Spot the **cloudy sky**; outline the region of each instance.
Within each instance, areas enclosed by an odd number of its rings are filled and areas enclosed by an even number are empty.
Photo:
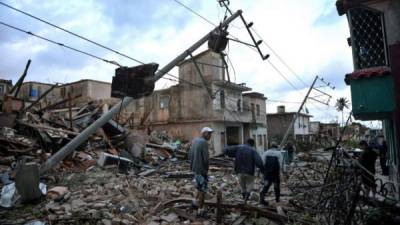
[[[340,97],[350,98],[350,92],[343,80],[345,74],[352,71],[351,49],[347,45],[346,39],[349,35],[346,17],[338,17],[334,0],[231,0],[231,10],[242,9],[245,19],[254,22],[254,28],[272,50],[262,44],[262,51],[271,55],[269,61],[262,61],[257,53],[245,46],[232,42],[229,46],[229,55],[233,65],[232,72],[237,83],[245,83],[255,91],[264,93],[269,99],[267,106],[267,112],[276,112],[276,105],[285,104],[288,110],[296,110],[315,75],[319,75],[336,87],[335,90],[325,89],[333,98],[328,107],[309,100],[306,106],[315,119],[323,121],[342,120],[340,115],[333,107],[335,100]],[[114,0],[82,1],[78,0],[62,1],[44,1],[26,0],[8,1],[0,0],[5,3],[22,10],[145,62],[156,62],[163,66],[214,27],[173,0],[134,0],[130,1]],[[26,80],[52,83],[59,82],[63,83],[83,79],[96,79],[110,82],[116,67],[98,60],[11,29],[0,24],[0,50],[2,57],[0,61],[0,78],[16,80],[22,72],[28,59],[33,60]],[[126,66],[133,66],[137,63],[56,29],[22,14],[0,5],[0,21],[104,58],[115,61]],[[179,0],[216,24],[223,18],[225,12],[218,4],[216,0]],[[245,41],[250,41],[246,30],[238,19],[230,26],[229,33]],[[169,80],[160,80],[156,87],[165,88],[172,84]],[[283,78],[282,74],[289,80],[291,84]],[[278,58],[285,60],[283,64]],[[172,73],[177,74],[176,68]]]

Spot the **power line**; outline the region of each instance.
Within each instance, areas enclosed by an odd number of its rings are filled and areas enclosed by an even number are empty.
[[[144,64],[144,62],[117,51],[97,42],[91,40],[75,33],[58,26],[43,19],[39,18],[21,10],[15,8],[0,1],[0,4],[14,10],[47,24],[58,29],[89,42],[112,52],[141,64]],[[114,61],[107,60],[98,56],[92,54],[69,46],[49,39],[32,33],[33,32],[26,31],[8,24],[1,22],[1,24],[14,29],[34,36],[41,39],[58,45],[80,53],[114,65],[121,66]],[[192,9],[181,2],[176,0],[174,1],[201,18],[210,24],[216,26],[215,24]],[[290,82],[286,76],[284,76],[282,72],[280,72],[274,64],[268,60],[269,64],[295,89],[297,89],[294,84]],[[292,69],[284,62],[268,44],[264,43],[282,62],[290,71],[296,75]],[[180,78],[176,76],[171,74],[166,74],[172,77],[176,78],[180,81],[191,84],[193,86],[199,87],[203,87]],[[260,39],[262,38],[253,28],[253,30]],[[171,81],[178,81],[172,79],[164,78]],[[217,66],[213,65],[204,63],[205,65],[212,66]],[[230,63],[232,64],[229,58]],[[300,79],[304,84],[304,82]]]
[[[11,9],[21,13],[39,21],[40,21],[55,28],[63,31],[74,36],[84,40],[100,47],[110,51],[124,57],[141,64],[145,64],[144,62],[138,59],[132,57],[124,53],[118,51],[106,46],[105,45],[89,39],[81,35],[75,33],[59,26],[52,23],[29,13],[16,8],[2,2],[0,2],[0,4]],[[209,66],[220,67],[217,65],[215,65],[207,63],[202,62],[198,62],[199,64],[203,64]]]
[[[141,61],[127,55],[123,53],[119,52],[104,45],[97,42],[91,40],[87,38],[75,33],[65,29],[52,23],[40,18],[26,12],[13,7],[5,3],[1,2],[0,3],[0,4],[11,9],[21,13],[35,19],[40,21],[51,26],[63,31],[74,36],[84,40],[96,45],[102,48],[106,49],[115,53],[119,55],[134,61],[141,64],[143,64],[145,63]]]
[[[194,10],[192,9],[188,6],[177,0],[173,0],[191,12],[204,20],[209,23],[215,26],[217,26],[216,25],[203,16],[198,13]],[[294,89],[297,89],[292,82],[290,82],[286,76],[280,71],[278,69],[273,63],[268,60],[267,60],[272,67],[290,84]],[[239,39],[232,35],[231,36],[237,40]],[[251,49],[255,51],[257,51],[249,46],[247,46]]]
[[[191,12],[204,20],[212,25],[216,26],[216,25],[206,18],[192,9],[188,6],[177,0],[173,0]],[[290,82],[286,76],[280,71],[278,69],[268,58],[267,60],[268,62],[278,73],[279,74],[295,89],[297,89],[292,82]],[[232,35],[231,36],[237,40],[239,40],[239,39]],[[251,49],[255,51],[257,51],[249,46],[247,46]],[[229,59],[228,59],[229,61],[231,60]]]
[[[196,12],[196,11],[192,9],[188,6],[181,2],[177,0],[174,0],[174,1],[188,10],[194,14],[201,18],[208,23],[214,26],[214,27],[218,26],[200,14]]]
[[[277,57],[296,77],[298,79],[305,85],[307,86],[307,85],[287,64],[272,48],[272,47],[269,46],[257,32],[253,29],[253,30],[256,34],[262,41]],[[292,88],[298,92],[301,93],[297,87],[278,69],[270,60],[269,57],[267,60],[269,64],[273,67],[276,72],[289,83]],[[310,103],[316,107],[314,108],[316,108],[321,111],[323,109],[321,109],[313,102]],[[256,52],[257,52],[256,49],[251,48],[250,46],[246,45],[247,47]],[[236,38],[232,35],[236,40],[238,40],[238,38]]]
[[[278,100],[268,99],[265,101],[280,103],[295,104],[301,104],[301,102],[296,102],[290,101]]]
[[[43,19],[39,18],[21,10],[15,8],[0,1],[0,4],[14,10],[26,15],[65,32],[96,45],[110,51],[141,64],[145,63],[141,61],[127,55],[119,52],[104,45],[96,42],[77,34],[58,26]],[[112,64],[118,66],[122,66],[114,61],[104,59],[104,58],[95,55],[78,49],[59,42],[54,41],[50,39],[44,37],[11,25],[5,23],[0,21],[0,24],[24,33],[34,36],[38,38],[46,41],[69,49],[91,57],[95,58],[104,62]],[[164,79],[175,82],[179,82],[180,81],[191,85],[199,88],[203,88],[203,86],[198,85],[174,75],[168,73],[166,74],[178,80],[175,80],[170,78],[162,77]],[[199,14],[182,3],[176,0],[174,1],[176,2],[202,18],[211,24],[215,26],[212,22],[203,17]],[[222,67],[220,66],[214,65],[206,63],[200,63],[205,65],[217,67]],[[236,100],[225,97],[228,101],[229,100],[236,102]]]
[[[289,67],[287,63],[273,50],[271,46],[268,45],[258,33],[257,33],[255,29],[252,29],[256,34],[262,41],[276,56],[282,64],[286,66],[287,69],[291,71],[300,82],[307,86],[307,85],[294,71],[291,67]],[[299,89],[278,69],[268,58],[267,60],[268,62],[279,75],[295,90],[300,93],[301,93]],[[192,9],[188,6],[176,0],[173,0],[191,12],[204,20],[208,23],[214,25],[212,26],[217,26],[209,20]],[[314,102],[309,102],[313,105],[319,110],[322,111]],[[256,51],[257,50],[250,47],[251,46],[245,45],[248,47],[252,50]],[[239,39],[232,35],[231,35],[234,39],[239,40]]]
[[[77,52],[88,56],[102,61],[103,62],[111,64],[117,66],[121,66],[120,64],[112,60],[108,60],[90,53],[75,48],[62,43],[57,42],[39,35],[37,35],[29,31],[24,30],[20,28],[13,26],[9,24],[3,23],[5,22],[0,21],[0,25],[1,24],[12,29],[31,35],[35,37],[51,43],[55,44],[59,46],[64,47]],[[164,79],[174,81],[176,81],[168,78],[162,77],[162,79]],[[171,74],[166,74],[168,75],[176,78],[177,77]]]
[[[267,61],[272,67],[273,67],[275,71],[285,79],[290,85],[291,86],[295,89],[298,90],[297,87],[295,87],[293,83],[279,70],[268,58]]]
[[[268,44],[267,43],[255,29],[256,28],[251,27],[252,30],[262,42],[277,58],[294,76],[295,74],[295,76],[300,82],[306,86],[308,86],[308,84],[301,79],[297,74],[283,59],[272,47]]]
[[[50,22],[33,15],[24,11],[18,9],[2,2],[0,2],[0,4],[11,9],[33,18],[53,27],[63,31],[74,36],[84,40],[102,48],[110,51],[124,57],[136,62],[140,64],[146,64],[142,61],[115,50],[111,48],[97,42],[91,40],[83,36],[70,31],[65,29]],[[84,54],[104,61],[112,64],[120,66],[120,65],[111,61],[103,59],[102,58],[89,53],[84,52],[84,51],[69,47],[60,43],[57,43],[46,38],[40,37],[41,39],[49,41],[55,44],[57,44],[61,46],[65,46],[68,48]],[[220,66],[207,63],[199,62],[199,64],[201,64],[214,67],[220,67]],[[31,32],[29,33],[17,28],[16,29],[29,34],[33,34]],[[166,74],[176,78],[177,77],[169,73],[166,73]],[[15,28],[17,27],[12,27]],[[162,70],[157,70],[160,71]]]
[[[57,45],[63,47],[67,48],[69,49],[80,53],[102,61],[108,63],[118,66],[121,66],[117,62],[109,60],[103,58],[87,52],[80,50],[62,43],[57,42],[39,35],[37,35],[29,31],[24,30],[22,29],[0,21],[0,25],[1,24],[5,26],[21,32],[34,36],[38,38],[46,41]]]

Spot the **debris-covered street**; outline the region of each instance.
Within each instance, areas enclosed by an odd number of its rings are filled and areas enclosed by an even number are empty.
[[[257,192],[253,192],[248,205],[244,205],[240,195],[237,177],[232,170],[232,160],[225,158],[211,158],[210,172],[210,191],[206,199],[209,215],[208,219],[197,218],[195,212],[190,206],[193,196],[193,176],[190,171],[188,162],[182,154],[185,150],[180,148],[176,149],[177,153],[165,148],[146,148],[145,158],[152,163],[144,164],[139,162],[135,164],[134,169],[125,171],[126,167],[121,168],[116,164],[112,164],[101,167],[95,164],[99,157],[106,149],[95,148],[91,150],[85,149],[76,153],[53,171],[41,178],[41,182],[45,183],[47,187],[47,193],[33,203],[13,206],[12,210],[1,210],[2,219],[1,224],[24,224],[33,220],[46,221],[52,224],[183,224],[201,223],[206,224],[216,224],[218,207],[217,192],[221,193],[220,211],[224,212],[220,214],[225,224],[278,224],[282,222],[299,222],[305,224],[311,223],[304,215],[289,202],[295,194],[286,183],[282,183],[282,198],[279,204],[272,203],[269,207],[263,207],[258,204],[259,197]],[[290,176],[300,177],[292,180],[291,188],[298,187],[303,179],[295,171],[291,171]],[[260,189],[260,179],[257,179],[255,190]],[[303,163],[302,167],[312,167],[313,163]],[[267,198],[268,201],[273,199],[272,195]],[[7,169],[4,165],[3,175]],[[33,154],[39,160],[39,155]]]

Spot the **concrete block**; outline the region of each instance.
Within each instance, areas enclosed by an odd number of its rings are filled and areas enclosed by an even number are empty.
[[[117,156],[102,152],[97,162],[98,165],[102,167],[109,165],[119,165],[119,167],[120,169],[125,171],[128,170],[129,166],[134,164],[135,163],[131,160],[127,158]]]
[[[16,187],[17,191],[21,196],[21,201],[24,202],[29,202],[37,199],[41,197],[41,191],[39,188],[39,168],[37,164],[33,162],[32,163],[28,163],[20,165],[17,171],[16,178]]]

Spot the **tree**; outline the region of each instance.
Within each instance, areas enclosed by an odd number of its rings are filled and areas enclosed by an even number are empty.
[[[342,126],[344,126],[344,108],[350,109],[349,108],[349,102],[346,98],[342,97],[342,98],[337,99],[335,106],[337,111],[341,112],[342,114]]]

